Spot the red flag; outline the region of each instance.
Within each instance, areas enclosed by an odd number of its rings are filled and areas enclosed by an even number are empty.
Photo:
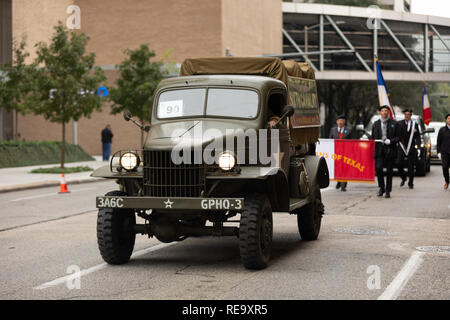
[[[329,171],[329,176],[331,180],[346,181],[373,182],[375,179],[375,167],[374,158],[375,144],[374,140],[332,139],[319,139],[319,142],[316,147],[316,155],[324,157],[327,163]]]
[[[426,85],[424,84],[422,99],[423,115],[423,120],[426,125],[428,125],[430,122],[432,117],[431,116],[431,112],[430,105],[428,97],[426,90]]]

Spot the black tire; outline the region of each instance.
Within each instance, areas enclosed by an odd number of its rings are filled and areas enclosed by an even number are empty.
[[[241,214],[239,232],[239,239],[240,255],[243,265],[248,269],[262,269],[266,267],[270,259],[273,231],[273,227],[272,210],[270,202],[267,196],[263,194],[251,194],[245,198],[245,205]]]
[[[324,206],[322,203],[321,198],[320,187],[316,184],[312,189],[311,202],[307,205],[297,210],[296,209],[298,229],[302,240],[308,241],[317,240],[320,230],[322,217],[324,213]]]
[[[416,167],[415,171],[416,169],[415,175],[418,176],[425,176],[427,171],[426,170],[426,164],[425,160],[417,163]]]
[[[118,265],[128,262],[134,249],[135,239],[135,234],[133,227],[136,223],[136,218],[133,209],[119,209],[103,208],[98,210],[97,229],[97,238],[99,250],[103,260],[109,264]],[[119,191],[111,191],[104,196],[126,196],[126,193]]]

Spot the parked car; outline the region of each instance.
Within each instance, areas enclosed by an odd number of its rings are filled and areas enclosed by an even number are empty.
[[[414,146],[419,152],[415,165],[415,172],[417,176],[424,176],[430,171],[431,157],[431,152],[432,142],[429,133],[434,132],[433,128],[426,129],[422,117],[418,115],[412,115],[411,119],[418,124],[421,142],[420,145],[416,145]],[[374,115],[369,122],[365,129],[363,129],[364,133],[360,139],[368,139],[372,132],[373,124],[381,117],[378,115]],[[396,116],[396,120],[400,121],[404,120],[404,114],[400,114]],[[361,131],[361,125],[357,126],[357,130]]]
[[[434,128],[434,132],[430,132],[431,146],[431,155],[430,160],[432,164],[440,164],[441,162],[442,161],[438,158],[437,149],[437,139],[438,133],[440,128],[446,126],[445,122],[429,122],[431,123],[427,126],[428,130],[430,128]]]

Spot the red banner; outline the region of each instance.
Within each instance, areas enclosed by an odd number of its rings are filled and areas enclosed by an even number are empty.
[[[331,180],[346,181],[373,182],[375,179],[375,163],[374,159],[375,143],[373,140],[329,139],[319,139],[316,149],[316,155],[322,156],[326,159],[329,170]]]
[[[338,160],[335,160],[335,175],[334,179],[339,180],[374,181],[375,175],[375,166],[374,155],[375,145],[374,141],[366,140],[342,140],[335,140],[335,155],[341,155]]]

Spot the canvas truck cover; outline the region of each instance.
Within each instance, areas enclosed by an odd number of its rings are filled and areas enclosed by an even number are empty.
[[[308,63],[301,63],[291,60],[286,60],[282,61],[278,58],[266,57],[218,57],[211,58],[186,59],[181,66],[180,72],[180,76],[224,74],[258,75],[270,77],[280,80],[285,83],[288,89],[288,103],[294,107],[295,111],[294,115],[290,118],[291,136],[294,145],[306,143],[310,143],[318,141],[320,130],[320,124],[317,91],[314,71]]]
[[[288,73],[282,62],[279,58],[272,58],[232,57],[218,57],[216,58],[208,58],[186,59],[181,66],[180,72],[180,76],[201,75],[226,74],[257,75],[271,77],[280,80],[288,86]]]

